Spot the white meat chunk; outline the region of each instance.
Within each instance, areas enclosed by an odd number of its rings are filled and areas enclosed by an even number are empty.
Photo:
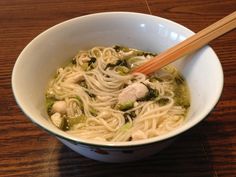
[[[132,140],[138,140],[147,139],[147,135],[142,131],[140,130],[136,130],[138,131],[133,132],[131,136],[132,138]]]
[[[124,103],[130,101],[135,101],[140,98],[144,97],[148,92],[148,88],[143,84],[141,83],[134,83],[128,86],[124,89],[123,90],[119,95],[118,98],[118,102],[120,103]]]
[[[52,123],[57,127],[60,128],[62,126],[63,120],[60,113],[57,112],[52,115],[51,116]]]
[[[67,107],[66,102],[64,101],[57,101],[53,104],[52,108],[52,112],[56,113],[57,112],[62,114],[66,113]]]

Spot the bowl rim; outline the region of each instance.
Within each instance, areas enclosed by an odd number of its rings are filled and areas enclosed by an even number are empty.
[[[142,16],[147,18],[151,18],[165,22],[186,30],[191,36],[194,32],[182,25],[173,21],[161,17],[148,14],[133,12],[117,11],[112,12],[103,12],[90,14],[77,17],[64,21],[49,28],[42,32],[29,42],[26,46],[21,52],[16,61],[13,68],[11,79],[13,94],[18,105],[26,116],[36,125],[44,130],[50,134],[54,135],[60,139],[61,138],[68,141],[73,144],[77,144],[108,148],[113,148],[130,147],[147,145],[155,143],[160,142],[173,138],[178,135],[183,133],[193,127],[201,121],[212,111],[219,100],[221,96],[223,88],[224,80],[223,71],[222,66],[216,54],[212,48],[207,46],[203,49],[209,50],[215,59],[218,64],[217,65],[220,77],[218,79],[220,84],[217,91],[217,97],[213,100],[211,105],[210,105],[208,110],[202,113],[197,115],[195,119],[190,123],[183,124],[182,126],[178,128],[163,135],[155,137],[137,141],[121,142],[106,142],[94,140],[90,140],[74,137],[62,131],[57,132],[53,131],[48,127],[41,125],[39,121],[35,120],[30,114],[30,111],[26,110],[22,105],[20,100],[17,94],[15,82],[16,74],[16,69],[18,66],[23,54],[31,44],[46,33],[54,29],[59,28],[65,24],[75,21],[87,18],[91,18],[99,16],[123,15],[136,16]]]

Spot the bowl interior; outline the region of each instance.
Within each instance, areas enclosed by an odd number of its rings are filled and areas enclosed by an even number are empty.
[[[60,66],[62,66],[81,49],[88,49],[94,46],[109,46],[118,44],[153,52],[160,52],[178,43],[194,33],[182,26],[171,21],[161,18],[149,15],[135,13],[121,12],[114,12],[112,13],[103,13],[90,15],[76,18],[57,25],[44,32],[29,43],[19,56],[13,70],[12,80],[13,92],[18,103],[24,112],[33,122],[47,130],[61,137],[76,141],[76,138],[61,131],[48,122],[45,107],[45,91],[49,80]],[[163,136],[137,142],[113,143],[105,143],[105,145],[123,146],[128,145],[134,145],[142,143],[148,143],[174,136],[192,127],[206,116],[214,106],[218,100],[222,90],[223,82],[223,75],[221,66],[217,57],[211,48],[207,46],[195,53],[174,63],[184,75],[190,88],[191,96],[191,106],[186,123],[181,127]],[[100,144],[100,142],[79,140],[78,141],[83,143]]]

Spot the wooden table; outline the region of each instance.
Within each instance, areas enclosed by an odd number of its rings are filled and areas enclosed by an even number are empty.
[[[173,0],[169,1],[161,0],[122,0],[118,1],[100,0],[67,0],[40,0],[36,1],[30,0],[0,0],[0,7],[0,117],[0,176],[81,176],[86,177],[99,176],[103,177],[112,176],[136,176],[150,177],[155,176],[165,177],[174,176],[188,177],[203,176],[221,176],[236,177],[236,31],[231,32],[220,38],[210,44],[216,52],[219,57],[223,67],[225,78],[224,88],[222,96],[219,102],[215,108],[204,121],[194,128],[181,136],[175,143],[160,153],[138,162],[122,164],[109,164],[93,161],[75,153],[63,145],[51,136],[31,123],[21,111],[14,100],[11,88],[11,75],[12,69],[17,57],[25,46],[35,37],[44,30],[56,24],[74,17],[92,13],[107,11],[130,11],[156,15],[173,20],[189,28],[194,31],[198,31],[219,19],[236,10],[236,0],[226,0],[222,1],[214,0]]]

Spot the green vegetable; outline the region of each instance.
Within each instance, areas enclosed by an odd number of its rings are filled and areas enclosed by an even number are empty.
[[[130,64],[136,63],[137,62],[143,59],[132,57],[134,58],[129,58],[125,60]]]
[[[140,50],[134,50],[133,54],[131,55],[134,56],[143,56],[144,54],[144,52]]]
[[[62,130],[65,130],[63,131],[68,130],[69,130],[69,125],[68,127],[67,119],[64,117],[56,117],[52,118],[51,116],[51,120],[54,125]]]
[[[89,62],[88,63],[89,66],[94,63],[96,62],[96,58],[95,57],[91,57]]]
[[[175,80],[176,84],[180,85],[185,83],[183,76],[182,77],[179,73],[175,78]]]
[[[91,57],[89,61],[88,62],[88,66],[87,70],[90,70],[95,68],[96,58],[95,57]]]
[[[190,103],[188,91],[185,85],[181,84],[181,85],[176,86],[174,90],[175,96],[174,95],[175,105],[180,106],[182,106],[186,108],[186,110],[189,106],[190,108]]]
[[[147,55],[156,56],[157,54],[155,53],[142,51],[142,50],[131,49],[127,47],[115,45],[113,48],[114,48],[116,52],[121,52],[119,51],[128,52],[133,51],[132,56],[144,56],[146,57]]]
[[[137,66],[138,64],[136,63],[140,61],[143,59],[137,58],[133,57],[135,58],[127,58],[126,60],[130,67],[131,68],[133,68]]]
[[[74,97],[79,101],[82,102],[81,98],[78,96]]]
[[[85,88],[88,88],[87,84],[85,80],[84,80],[80,82],[79,81],[79,85]]]
[[[118,60],[117,60],[115,64],[109,63],[106,65],[105,70],[108,68],[113,68],[117,66],[124,66],[128,68],[129,68],[129,66],[126,60],[124,59],[120,59]]]
[[[85,122],[87,118],[86,116],[82,114],[82,115],[79,116],[74,118],[68,118],[66,119],[67,125],[67,126],[69,129],[73,127],[74,125]]]
[[[69,130],[70,129],[68,125],[67,119],[63,117],[62,116],[62,120],[61,124],[59,128],[64,131]]]
[[[124,52],[128,52],[131,50],[127,47],[115,45],[113,48],[114,48],[116,52],[122,51]]]
[[[181,106],[187,109],[187,108],[191,106],[190,105],[189,92],[185,81],[182,75],[178,73],[177,75],[176,73],[175,82],[174,91],[175,95],[174,97],[175,105],[180,106]]]
[[[93,116],[97,116],[98,112],[97,110],[91,107],[89,111],[90,111],[90,112]]]
[[[92,98],[96,98],[96,95],[87,91],[84,91]]]
[[[148,55],[152,56],[156,56],[157,54],[149,52],[147,52],[140,50],[135,50],[132,55],[133,56],[142,56],[147,57]]]
[[[183,100],[180,99],[176,101],[176,105],[178,105],[182,106],[187,109],[188,108],[190,107],[190,102],[186,99],[181,99]]]
[[[79,116],[74,118],[67,118],[63,117],[62,120],[61,124],[59,128],[65,131],[69,130],[75,125],[80,123],[84,123],[85,122],[87,118],[86,116],[82,114],[82,115]]]
[[[127,118],[128,116],[132,118],[136,117],[135,111],[131,111],[130,113],[124,113],[124,117]]]
[[[75,99],[77,99],[79,102],[79,106],[83,113],[84,110],[83,103],[80,97],[78,96],[76,96]]]
[[[74,125],[75,125],[79,123],[80,123],[80,119],[76,117],[77,118],[71,118],[67,119],[67,124],[70,130]]]
[[[128,102],[120,104],[118,104],[118,109],[124,111],[128,110],[134,107],[134,102],[132,101],[128,101]]]
[[[89,66],[87,62],[85,64],[84,62],[81,66],[81,67],[84,71],[88,71],[87,70]]]
[[[148,101],[156,99],[159,95],[159,94],[158,90],[154,89],[153,89],[149,86],[144,84],[148,89],[148,93],[143,97],[136,100],[139,101]]]
[[[161,106],[165,106],[168,102],[169,104],[169,99],[167,98],[161,98],[155,101]]]
[[[154,57],[154,56],[158,55],[156,53],[148,52],[144,52],[144,54],[143,54],[145,57],[149,55]]]
[[[150,82],[156,82],[157,81],[162,82],[164,81],[160,78],[155,76],[151,76],[149,79]]]
[[[82,114],[82,115],[79,116],[80,122],[81,123],[87,122],[86,121],[87,117],[86,116]]]
[[[95,68],[96,58],[95,57],[91,57],[89,61],[82,64],[81,67],[84,71],[87,71],[92,69]]]
[[[132,126],[132,124],[133,123],[129,122],[127,123],[122,126],[121,127],[119,130],[120,131],[125,131],[129,130]]]
[[[128,122],[129,121],[128,117],[132,118],[132,119],[136,117],[136,115],[135,111],[131,111],[130,113],[124,113],[124,115],[123,115],[125,119],[125,122]]]
[[[51,115],[51,110],[53,105],[55,101],[58,101],[53,97],[46,97],[46,106],[48,114]]]
[[[117,65],[116,70],[120,75],[127,75],[130,71],[130,69],[124,66],[118,66]]]

